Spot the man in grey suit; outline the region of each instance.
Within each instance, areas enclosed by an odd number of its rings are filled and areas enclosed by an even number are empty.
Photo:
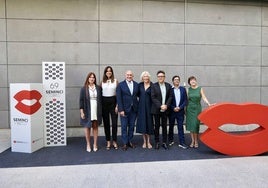
[[[171,103],[172,99],[172,88],[170,84],[166,82],[165,81],[165,72],[161,70],[157,72],[157,76],[158,82],[154,83],[151,89],[152,106],[151,113],[153,114],[155,126],[155,149],[159,149],[160,145],[159,140],[159,131],[161,125],[162,127],[162,147],[166,150],[168,149],[167,140],[167,127],[168,109]]]

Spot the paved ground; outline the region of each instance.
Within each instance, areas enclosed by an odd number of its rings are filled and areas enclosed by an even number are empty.
[[[0,154],[7,149],[11,147],[10,138],[11,134],[10,136],[10,130],[6,129],[0,129]]]
[[[170,188],[175,187],[207,187],[205,188],[216,187],[250,187],[263,188],[268,186],[268,157],[249,157],[245,158],[220,159],[212,160],[177,161],[159,162],[137,163],[112,164],[96,165],[65,166],[51,167],[19,168],[14,168],[0,169],[0,180],[2,188],[19,187],[31,188],[54,187],[62,187],[66,188],[77,187],[104,188],[108,187],[123,188],[155,187],[153,188],[164,187]]]
[[[199,160],[187,160],[173,161],[157,162],[123,163],[109,164],[87,165],[60,166],[46,167],[16,168],[0,168],[0,188],[8,188],[19,187],[23,188],[62,187],[66,188],[71,187],[81,187],[100,188],[104,187],[127,188],[152,187],[156,188],[161,187],[173,188],[184,187],[202,187],[211,188],[219,187],[230,188],[228,187],[257,188],[268,187],[268,156],[259,156],[257,157],[248,157],[221,159]],[[1,144],[6,143],[1,140]]]

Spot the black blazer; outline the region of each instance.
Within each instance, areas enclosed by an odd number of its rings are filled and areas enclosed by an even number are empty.
[[[162,104],[162,96],[159,83],[157,82],[153,84],[151,90],[152,105],[151,112],[153,114],[160,114],[160,108]],[[168,107],[169,109],[172,99],[172,88],[170,84],[165,82],[166,94],[165,103]],[[168,108],[166,111],[167,114],[168,110]]]

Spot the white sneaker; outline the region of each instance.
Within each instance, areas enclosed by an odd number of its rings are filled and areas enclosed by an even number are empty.
[[[188,146],[184,144],[179,144],[178,146],[183,149],[188,149]]]
[[[172,142],[169,142],[169,146],[173,146],[174,144],[173,140]]]

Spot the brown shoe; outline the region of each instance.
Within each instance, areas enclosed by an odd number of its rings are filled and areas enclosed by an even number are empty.
[[[128,149],[127,145],[123,145],[122,150],[125,151]]]
[[[128,142],[128,147],[132,148],[133,150],[135,147],[135,145],[134,144],[130,142],[129,144]]]

